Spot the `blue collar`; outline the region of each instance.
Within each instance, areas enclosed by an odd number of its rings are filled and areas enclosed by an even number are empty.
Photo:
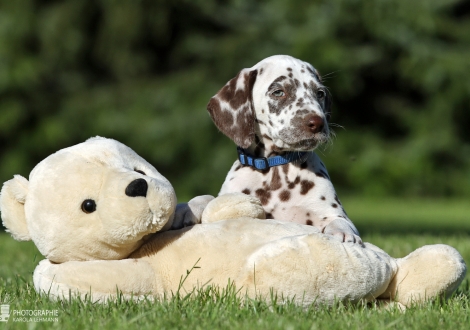
[[[249,155],[245,153],[243,149],[237,146],[238,158],[241,164],[244,165],[253,167],[258,170],[265,170],[271,167],[287,164],[293,161],[299,160],[308,153],[306,152],[289,152],[282,155],[267,158],[261,157],[256,158]]]

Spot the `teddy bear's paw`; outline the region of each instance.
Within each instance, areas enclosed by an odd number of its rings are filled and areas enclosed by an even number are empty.
[[[392,282],[387,290],[392,298],[396,301],[408,306],[417,305],[430,300],[440,297],[444,299],[450,297],[464,279],[467,268],[465,262],[459,252],[450,246],[442,244],[424,246],[414,251],[407,256],[397,260],[398,267],[398,271]]]
[[[259,199],[255,197],[241,193],[230,193],[219,196],[208,204],[202,215],[202,223],[207,223],[230,219],[245,217],[260,219],[266,219],[265,212]]]
[[[325,234],[330,235],[342,242],[349,242],[358,244],[363,245],[362,239],[361,239],[357,230],[351,223],[344,219],[339,218],[332,221],[326,226],[323,228],[322,232]]]
[[[203,196],[198,196],[192,199],[187,203],[181,203],[176,206],[175,214],[171,229],[180,229],[184,227],[190,226],[201,223],[202,214],[208,203],[212,201],[214,197],[210,195],[201,195]]]

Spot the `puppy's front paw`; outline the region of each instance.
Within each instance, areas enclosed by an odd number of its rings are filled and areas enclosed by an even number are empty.
[[[341,218],[339,218],[332,221],[326,226],[323,228],[322,233],[330,235],[343,242],[349,242],[358,244],[363,245],[362,239],[361,239],[357,230],[351,222]]]
[[[214,199],[214,197],[209,195],[201,195],[203,196],[198,196],[192,199],[187,203],[181,203],[176,206],[175,214],[171,228],[172,229],[179,229],[185,227],[190,226],[201,223],[202,214],[208,203]]]
[[[334,237],[342,242],[347,242],[356,243],[362,245],[363,245],[362,239],[357,235],[351,233],[338,231],[329,231],[323,233],[330,235]]]

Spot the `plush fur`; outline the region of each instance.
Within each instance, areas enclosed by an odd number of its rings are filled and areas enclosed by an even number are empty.
[[[225,287],[230,279],[248,297],[269,298],[272,291],[301,305],[320,304],[332,304],[335,300],[352,302],[381,300],[394,301],[405,305],[451,294],[465,277],[466,266],[460,254],[454,248],[444,245],[425,246],[402,259],[394,259],[375,246],[341,242],[330,235],[320,233],[317,227],[266,219],[260,199],[240,193],[228,194],[212,199],[202,211],[202,223],[177,230],[167,230],[174,224],[176,197],[171,185],[157,170],[127,147],[116,141],[102,138],[93,138],[83,143],[57,152],[38,164],[27,179],[17,176],[3,185],[0,201],[3,223],[14,238],[21,240],[32,239],[46,259],[41,261],[35,270],[33,278],[35,289],[53,299],[69,298],[71,294],[102,302],[116,297],[116,287],[126,299],[143,297],[162,298],[176,292],[188,270],[192,270],[183,284],[181,294],[208,284]],[[192,202],[179,208],[186,213],[192,212]]]

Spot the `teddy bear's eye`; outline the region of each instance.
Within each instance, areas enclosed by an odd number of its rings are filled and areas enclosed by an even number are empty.
[[[85,199],[87,200],[84,200],[81,206],[81,208],[83,212],[88,214],[94,212],[96,209],[96,204],[94,200],[90,199]]]
[[[142,171],[137,169],[134,169],[134,171],[144,175],[146,175],[145,172]]]

